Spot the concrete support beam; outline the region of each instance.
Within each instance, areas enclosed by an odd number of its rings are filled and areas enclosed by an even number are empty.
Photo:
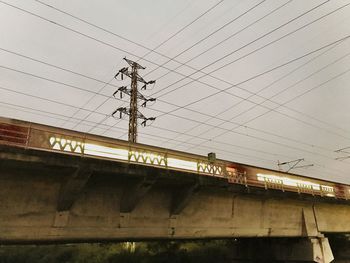
[[[183,187],[179,190],[174,191],[173,193],[170,211],[170,215],[179,215],[190,201],[191,197],[198,191],[199,187],[200,184],[197,182]]]
[[[302,211],[302,236],[311,237],[319,236],[318,235],[319,231],[317,227],[316,217],[315,216],[313,204],[312,206],[308,206],[303,208]]]
[[[69,211],[76,200],[82,191],[93,172],[91,168],[90,167],[86,165],[82,165],[77,168],[74,172],[68,179],[61,187],[58,199],[57,207],[57,211],[60,212],[65,211]]]
[[[139,202],[147,193],[152,187],[156,181],[156,178],[151,178],[147,176],[133,183],[129,184],[124,188],[120,203],[120,212],[123,213],[129,213],[133,211]]]

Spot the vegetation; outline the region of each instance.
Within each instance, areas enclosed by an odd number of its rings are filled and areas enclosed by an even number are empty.
[[[118,262],[127,263],[162,263],[205,262],[231,262],[230,258],[231,246],[232,241],[220,240],[214,241],[196,241],[186,242],[174,241],[168,242],[164,241],[154,242],[138,242],[134,247],[131,243],[99,244],[81,244],[59,245],[42,245],[34,246],[30,245],[24,246],[0,246],[0,263],[84,263],[120,263]]]

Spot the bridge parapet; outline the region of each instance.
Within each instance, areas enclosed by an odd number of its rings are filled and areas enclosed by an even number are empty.
[[[247,187],[260,187],[266,189],[277,189],[282,191],[313,195],[332,198],[348,199],[350,187],[346,185],[277,171],[221,160],[209,161],[206,157],[140,144],[135,144],[120,140],[65,130],[47,126],[1,118],[0,121],[0,144],[10,145],[27,149],[33,149],[61,153],[76,156],[108,160],[110,161],[137,164],[174,171],[181,171],[191,173],[196,173],[203,176],[209,176],[226,179],[230,183],[243,185]]]

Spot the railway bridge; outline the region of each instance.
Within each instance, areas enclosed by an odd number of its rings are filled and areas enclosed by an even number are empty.
[[[227,161],[210,159],[206,157],[140,144],[133,144],[123,141],[10,119],[0,118],[0,244],[68,243],[73,242],[98,242],[122,240],[237,238],[247,238],[246,246],[239,251],[248,258],[254,257],[254,240],[258,238],[268,238],[268,256],[278,260],[328,262],[333,260],[332,251],[326,235],[337,233],[350,233],[350,186]]]

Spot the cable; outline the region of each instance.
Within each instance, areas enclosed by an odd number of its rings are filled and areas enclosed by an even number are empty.
[[[158,129],[167,131],[177,133],[179,132],[173,130],[164,128],[163,127],[151,126]],[[333,171],[333,169],[328,168],[321,164],[315,163],[314,161],[315,166],[321,167],[325,169],[328,169],[329,171]],[[286,156],[284,157],[292,159],[296,157],[295,156],[291,157],[292,156]],[[196,139],[197,139],[202,137],[198,137],[196,136],[192,135],[190,136]],[[257,151],[257,149],[252,149],[253,151]],[[231,144],[227,144],[228,146],[232,146]],[[242,146],[238,146],[238,147],[242,148]],[[334,159],[332,159],[330,160],[334,161]],[[336,170],[341,171],[341,170],[336,169]],[[210,149],[215,149],[213,148],[212,148]],[[282,155],[281,155],[279,156],[284,156]],[[275,155],[274,153],[273,155]],[[327,158],[326,156],[325,158]],[[275,159],[274,161],[276,161]]]
[[[90,39],[97,41],[97,42],[108,46],[118,50],[120,51],[124,51],[126,53],[130,54],[130,52],[123,50],[113,45],[112,45],[100,40],[85,34],[78,31],[62,25],[62,24],[57,23],[38,15],[31,12],[15,6],[10,4],[3,1],[0,1],[0,3],[2,3],[19,10],[26,13],[30,14],[46,21],[54,24],[65,29],[73,32],[83,36]],[[197,80],[197,82],[204,84],[204,85],[215,87],[204,82]],[[145,59],[145,61],[147,61],[153,64],[157,65],[157,64],[151,61]],[[187,75],[182,74],[177,72],[178,74],[186,76]],[[165,67],[163,68],[170,70],[172,70]],[[232,95],[231,93],[227,92],[227,93]],[[239,98],[241,97],[237,96],[235,96]],[[137,57],[140,57],[138,56],[134,55]],[[310,11],[309,9],[308,13]],[[292,33],[291,31],[290,35]],[[245,98],[240,98],[243,99]]]
[[[322,82],[322,83],[315,86],[310,89],[306,90],[306,91],[283,103],[283,104],[287,104],[296,99],[301,97],[308,93],[325,85],[337,78],[342,76],[350,72],[350,68],[346,70],[329,79],[326,81]],[[259,115],[243,123],[241,126],[243,126],[248,123],[252,121],[265,115],[273,110],[272,108],[271,110],[270,110]],[[217,136],[215,137],[219,137],[225,134],[227,132],[225,131]],[[234,131],[234,130],[239,127],[233,127],[235,128],[228,130],[230,131]],[[273,109],[276,109],[280,107],[281,106],[278,106]],[[344,138],[346,138],[345,136]]]
[[[271,99],[283,93],[293,87],[299,84],[320,72],[330,66],[342,60],[350,55],[350,52],[349,52],[344,55],[343,55],[317,70],[298,81],[281,90],[269,98]],[[262,101],[262,102],[252,106],[229,119],[229,121],[232,121],[238,117],[239,117],[255,108],[259,105],[264,104],[267,100]],[[227,108],[215,115],[215,116],[219,116],[225,112],[229,111],[230,110],[242,102],[242,101],[239,102]],[[333,46],[322,53],[316,57],[310,60],[303,64],[301,65],[303,66],[311,61],[327,52],[331,49],[335,47],[336,46]],[[200,133],[200,135],[202,135],[212,130],[214,128],[210,128]],[[243,126],[249,122],[244,122],[244,123],[233,128],[234,129],[236,129],[240,127],[245,127]],[[221,122],[218,126],[222,126],[225,122]],[[261,89],[263,90],[267,88],[266,87],[270,86],[270,84]],[[210,118],[205,121],[205,122],[209,121],[214,118]],[[201,125],[199,125],[192,128],[194,129]],[[289,73],[283,76],[289,75]],[[297,69],[301,68],[299,66]],[[261,90],[258,91],[259,93]]]
[[[20,94],[27,95],[27,96],[39,98],[44,100],[46,101],[49,100],[45,98],[41,98],[37,96],[29,95],[31,94],[26,94],[21,92]],[[231,143],[223,142],[226,145],[228,145],[236,147],[244,148],[248,149],[250,148],[235,145],[229,144]],[[158,127],[156,128],[161,129],[169,131],[169,129],[166,129]],[[64,105],[68,106],[67,105],[59,102],[54,102]],[[17,91],[9,90],[11,91],[16,93],[20,93]],[[263,153],[267,154],[271,154],[272,153],[266,152]],[[200,138],[197,136],[192,136],[195,138]],[[73,107],[78,108],[75,106],[71,105],[69,106]],[[23,106],[17,106],[19,107],[26,108]],[[46,111],[38,110],[41,112],[45,112]],[[105,126],[109,126],[110,125],[102,124]],[[256,152],[258,150],[254,149],[252,149]],[[106,114],[98,113],[99,114],[105,115]],[[272,142],[275,144],[276,144],[276,142]],[[292,148],[294,147],[289,147],[289,146],[287,147]],[[8,104],[10,103],[6,103],[4,104]],[[174,131],[170,130],[173,132],[176,132]],[[91,124],[91,121],[87,121],[90,122]],[[80,121],[82,120],[80,119],[79,119]],[[213,149],[212,146],[211,149]],[[3,103],[5,102],[0,102]],[[76,119],[78,118],[73,118]],[[222,142],[217,142],[220,143]],[[8,90],[10,89],[6,89]],[[275,155],[274,153],[273,155]]]
[[[0,50],[31,60],[48,66],[67,72],[74,74],[78,76],[82,76],[89,79],[105,84],[111,85],[117,87],[119,87],[112,84],[107,84],[109,83],[98,79],[89,77],[89,76],[58,66],[52,64],[35,58],[25,55],[6,49],[0,47]],[[25,72],[13,69],[14,68],[3,67],[6,69],[15,71],[24,74],[43,79],[47,81],[52,81],[52,79],[49,79],[45,78]],[[67,85],[66,84],[66,83],[59,82],[58,84],[59,84],[71,87],[73,86]],[[92,113],[99,109],[101,105],[99,105]],[[93,94],[95,95],[99,95],[99,91]],[[83,89],[83,91],[89,92],[91,91],[87,90]],[[108,99],[107,100],[112,97],[106,97]],[[54,81],[52,82],[56,83],[58,82]],[[86,118],[90,116],[91,115],[87,116],[86,117]],[[73,87],[76,88],[78,87]]]
[[[68,118],[70,117],[65,115],[44,111],[46,110],[40,110],[29,107],[13,104],[1,101],[0,102],[0,103],[5,105],[10,106],[18,107],[23,109],[27,109],[35,111],[38,111],[37,115],[45,116],[51,118],[57,119],[57,117],[54,117],[50,116],[50,115],[54,115],[62,117]],[[209,147],[204,147],[211,150],[215,149],[213,147],[207,148]],[[164,138],[168,139],[168,138],[160,136],[158,136],[156,137]],[[253,157],[259,160],[264,160],[264,159]],[[85,121],[89,123],[93,123],[95,122],[89,121]],[[74,118],[72,119],[80,120],[82,120],[78,118]],[[45,115],[42,113],[44,113],[51,114],[49,115]],[[148,134],[152,137],[155,136],[152,134]],[[331,169],[321,166],[321,167],[331,170]],[[109,126],[111,125],[102,124],[105,126]],[[181,142],[182,141],[176,140],[173,141]],[[120,128],[118,128],[116,129],[122,130],[124,130]],[[217,149],[221,151],[223,150],[221,149]],[[92,126],[87,124],[86,124],[88,126]],[[162,128],[157,128],[160,129],[164,129]],[[274,160],[270,160],[268,161],[272,161]],[[21,111],[25,112],[24,110]],[[341,171],[342,173],[344,172],[342,171]],[[148,133],[143,133],[146,134]],[[191,143],[186,143],[189,144]],[[236,146],[239,147],[241,146]],[[232,153],[235,154],[237,153]],[[31,113],[30,111],[29,113]],[[202,146],[201,148],[203,148]],[[62,121],[62,118],[61,119]]]
[[[269,88],[280,81],[289,76],[293,73],[297,71],[301,68],[313,61],[324,54],[341,44],[343,42],[340,42],[332,46],[323,52],[307,61],[299,66],[288,72],[272,82],[260,89],[252,95],[249,96],[248,99],[261,92]],[[213,115],[213,117],[206,119],[205,122],[207,122],[228,111],[239,105],[246,100],[240,100],[240,101],[236,103],[222,111],[217,114]],[[199,124],[179,134],[179,136],[184,135],[197,128],[201,126],[201,124]]]
[[[70,13],[56,7],[52,5],[39,0],[33,0],[49,8],[53,9],[57,11],[73,18],[81,22],[110,34],[119,38],[123,40],[150,51],[151,54],[153,52],[159,55],[164,56],[164,55],[154,50],[158,48],[156,48],[152,49],[136,42],[129,39],[125,37],[110,30],[104,28],[88,21]],[[221,4],[224,0],[221,0],[212,6],[194,20],[185,26],[175,33],[170,38],[174,37],[181,32],[211,11]],[[37,16],[37,15],[26,10],[19,8],[18,9],[22,11],[31,13],[32,15]],[[145,57],[138,57],[139,59],[143,59]],[[8,3],[1,1],[0,2],[1,2],[5,4],[8,4]],[[15,8],[18,8],[14,6],[13,6],[9,4],[9,5]],[[170,40],[171,39],[162,42],[164,42],[164,43]],[[52,21],[49,22],[52,22],[56,24],[56,23]],[[46,20],[45,18],[42,19]]]
[[[254,25],[275,12],[282,8],[286,5],[293,1],[294,0],[289,0],[289,1],[276,8],[269,12],[265,15],[239,30],[220,41],[216,44],[201,52],[195,56],[189,59],[182,63],[174,69],[175,71],[183,66],[188,66],[188,62],[189,63],[208,52],[209,51],[217,47],[232,38],[245,30],[253,25]],[[159,80],[171,73],[171,71],[168,71],[168,72],[164,74],[157,78],[157,80]],[[148,73],[147,72],[146,76],[151,73],[154,71],[152,71]],[[193,67],[191,67],[191,69],[196,69]],[[180,54],[176,55],[179,56]],[[176,60],[173,61],[177,62]],[[175,58],[174,56],[173,59]]]
[[[249,93],[253,93],[246,89],[242,88],[238,86],[240,84],[234,84],[223,79],[212,76],[211,74],[228,66],[242,59],[275,43],[286,37],[291,35],[300,30],[336,12],[349,5],[350,3],[347,4],[342,6],[304,25],[262,46],[242,56],[219,67],[207,73],[202,71],[202,70],[215,64],[221,60],[227,57],[249,45],[255,42],[269,34],[284,26],[293,21],[299,17],[306,14],[312,10],[309,10],[301,15],[266,33],[256,39],[233,51],[216,60],[192,73],[191,75],[195,74],[200,72],[206,75],[196,78],[192,78],[191,76],[187,76],[177,81],[176,81],[162,89],[152,94],[151,97],[158,93],[165,90],[187,78],[189,78],[191,81],[176,88],[160,95],[158,97],[162,97],[182,88],[194,82],[197,82],[204,85],[208,86],[208,84],[199,80],[205,76],[209,76],[215,79],[223,82],[232,86],[222,91],[226,93],[227,90],[234,87]],[[265,98],[259,95],[259,97]],[[321,4],[328,2],[328,1]],[[316,7],[312,8],[315,9]]]
[[[82,88],[71,85],[53,80],[35,75],[30,73],[25,72],[9,68],[9,67],[0,66],[0,67],[17,72],[42,79],[49,81],[51,81],[54,83],[58,83],[62,85],[65,85],[69,87],[74,88],[95,94],[97,94],[96,93],[89,90],[83,89]],[[187,110],[209,117],[213,117],[212,115],[203,113],[192,109],[187,109]],[[152,109],[153,110],[160,112],[164,115],[168,114],[172,116],[178,117],[182,117],[174,114],[170,114],[167,112],[163,112],[158,110]],[[163,102],[176,107],[180,107],[178,105],[164,101]],[[260,132],[264,132],[264,131],[252,128],[247,126],[247,128],[260,131]],[[109,96],[101,94],[98,95],[108,98],[109,98]],[[229,122],[237,125],[239,125],[239,123],[233,122]],[[226,121],[228,121],[220,118],[218,118],[219,120]],[[341,136],[338,134],[333,132],[334,135]],[[295,61],[297,58],[290,61]],[[306,56],[306,54],[299,58]],[[336,41],[332,43],[336,43],[338,41]],[[323,47],[326,47],[330,45],[327,45]],[[281,113],[280,114],[284,115],[286,114]],[[322,49],[323,48],[319,48],[318,50]],[[289,115],[285,115],[288,116],[290,116]],[[269,109],[271,108],[266,108]]]
[[[339,42],[341,42],[349,38],[350,36],[349,34],[348,36],[344,37],[333,42],[322,47],[312,51],[294,59],[288,61],[275,67],[256,75],[238,83],[233,85],[240,85],[247,82],[266,74],[277,69],[294,62],[303,58],[309,55],[319,51],[325,48],[333,45]],[[167,112],[156,117],[158,118],[174,112],[179,110],[180,109],[184,109],[191,110],[187,107],[221,93],[231,88],[232,87],[228,87],[228,88],[221,90],[218,91],[213,94],[210,94],[197,100],[182,106],[178,106],[174,104],[171,105],[178,107],[175,109]],[[292,118],[289,115],[282,113],[278,111],[272,110],[273,111],[289,118]],[[246,100],[254,104],[258,104],[245,98],[241,97],[242,101],[243,100]],[[338,133],[332,132],[332,133],[342,137],[344,137],[343,135],[339,135]],[[262,107],[267,109],[271,109],[271,108],[261,105]],[[235,95],[237,96],[235,97],[240,97],[240,96]],[[217,88],[213,86],[216,90]],[[157,99],[159,100],[157,101],[163,101],[161,100]],[[313,125],[309,124],[307,124],[311,126]],[[293,118],[297,120],[299,119]]]
[[[27,109],[34,111],[38,111],[39,112],[34,114],[46,117],[47,117],[64,121],[69,120],[70,116],[40,110],[33,108],[9,103],[0,101],[0,104],[2,104],[9,106],[22,108]],[[257,157],[250,155],[242,154],[238,153],[211,147],[211,151],[213,149],[232,154],[237,155],[237,154],[243,156],[253,158],[257,160],[273,161],[274,160],[269,160],[262,158]],[[87,122],[92,124],[87,124],[85,123],[86,126],[95,127],[92,125],[97,124],[94,122],[84,120]],[[153,134],[148,134],[143,132],[143,134],[149,135],[151,138],[155,138]],[[168,139],[170,139],[169,138],[162,136],[157,136],[157,138]],[[21,110],[21,112],[26,112],[32,114],[34,113],[25,110]],[[77,120],[81,122],[84,119],[76,118],[71,118]],[[124,129],[116,127],[114,128],[118,130],[124,131]],[[56,115],[60,117],[62,118],[60,118],[49,116],[52,115]],[[200,148],[208,149],[210,148],[203,146]],[[103,124],[105,126],[109,126],[111,125]],[[176,140],[177,142],[181,142],[182,141]],[[235,147],[241,148],[243,148],[239,146]],[[73,122],[71,119],[69,122]],[[191,145],[191,143],[188,144]],[[62,119],[65,118],[67,119]],[[162,128],[157,128],[160,129]]]
[[[239,132],[229,130],[231,129],[226,129],[221,127],[217,127],[220,129],[224,131],[232,132],[237,134],[260,140],[289,148],[294,149],[321,156],[326,158],[330,158],[327,156],[323,155],[319,153],[312,152],[307,150],[284,144],[264,139],[260,137],[250,135]],[[75,108],[79,108],[76,106],[67,104],[55,101],[41,97],[17,91],[16,91],[2,87],[0,87],[0,89],[6,90],[12,92],[31,97],[39,99],[46,101],[50,101],[59,104]],[[172,115],[178,118],[186,120],[190,120],[190,121],[204,124],[205,123],[199,121],[180,116],[176,115]],[[231,145],[230,143],[218,141],[216,140],[211,140],[214,142],[220,143],[226,145]],[[108,115],[99,112],[95,112],[96,114],[103,115],[105,119]],[[216,127],[217,126],[213,125],[207,123],[205,124],[212,127]],[[198,138],[205,140],[207,139],[196,136],[193,137]],[[332,152],[334,151],[329,150]],[[88,111],[90,110],[85,110]],[[188,135],[191,136],[193,135]]]
[[[180,56],[210,37],[223,29],[232,23],[245,15],[266,1],[262,1],[252,7],[222,26],[212,32],[208,35],[182,51],[167,61],[158,66],[149,72],[144,76],[146,76],[152,73],[157,70],[171,61],[173,61],[177,62],[176,58]],[[290,0],[285,3],[269,12],[269,13],[258,19],[242,29],[232,34],[228,37],[218,43],[214,45],[187,61],[183,63],[179,63],[181,64],[173,70],[176,70],[183,66],[188,66],[187,64],[196,58],[204,54],[210,50],[225,42],[243,31],[253,25],[257,23],[268,16],[272,14],[286,5],[293,1],[294,0]],[[156,79],[160,79],[169,74],[169,72],[168,72]],[[192,67],[189,68],[197,70],[196,69]]]
[[[83,20],[79,18],[64,11],[58,9],[52,6],[48,5],[46,6],[53,8],[58,11],[70,16],[83,22],[98,28],[103,30],[106,32],[107,32],[112,34],[114,33],[97,26],[85,20]],[[274,12],[290,2],[291,1],[289,1],[284,4],[261,18],[250,24],[248,27],[253,24],[257,22]],[[261,4],[262,2],[259,3],[259,4],[250,9],[246,12],[241,15],[241,16],[254,8]],[[220,30],[227,25],[227,24],[225,25],[218,30]],[[35,0],[38,2],[45,4],[40,1]],[[119,37],[122,37],[119,35],[114,34],[115,35]],[[231,20],[231,22],[235,20],[238,19],[236,18],[233,20]],[[132,42],[135,44],[135,43],[137,44],[136,42]],[[244,29],[247,28],[246,26]],[[126,39],[129,41],[131,40]],[[219,44],[222,43],[221,41]],[[293,109],[288,108],[291,110]],[[333,11],[334,12],[338,10]],[[216,33],[218,31],[217,29]],[[207,36],[210,37],[210,36],[211,35]],[[147,76],[149,74],[148,72]],[[300,111],[299,114],[301,114]],[[160,67],[159,65],[158,68]]]
[[[183,27],[165,40],[163,41],[155,47],[140,58],[138,59],[140,60],[144,59],[147,56],[152,53],[157,49],[162,46],[173,38],[179,34],[187,28],[193,24],[207,14],[218,6],[223,3],[224,0],[221,0],[215,4],[193,20],[185,26]]]
[[[26,10],[10,4],[5,2],[1,0],[0,3],[2,3],[9,6],[34,16],[38,18],[42,19],[55,25],[83,36],[96,41],[100,43],[108,46],[131,55],[133,55],[139,58],[139,56],[134,55],[129,52],[112,45],[100,40],[85,34],[78,31],[65,26],[56,22],[54,22],[41,16]],[[177,73],[187,78],[194,79],[184,74],[176,72]],[[211,87],[215,87],[213,86],[208,84],[197,80],[198,82]],[[159,65],[151,61],[144,59],[144,60],[153,64],[157,65]],[[164,67],[162,67],[168,70],[172,71],[174,70]],[[320,5],[327,3],[325,2]],[[319,7],[317,6],[312,9]],[[310,10],[305,13],[312,11]],[[304,14],[300,15],[299,16],[299,17],[303,15]],[[235,96],[238,97],[240,96]]]
[[[73,108],[77,109],[80,107],[73,105],[69,104],[46,98],[31,94],[23,92],[16,90],[11,89],[1,86],[0,85],[0,89],[3,90],[14,93],[18,94],[37,99],[42,100],[46,102],[46,101],[64,106],[70,107]],[[228,144],[231,146],[238,147],[252,151],[258,152],[270,155],[276,155],[269,152],[260,151],[255,149],[254,149],[246,147],[234,145],[235,144]],[[110,117],[110,115],[92,111],[93,110],[83,109],[86,111],[91,113],[91,112],[95,113],[104,117],[105,121],[106,117]],[[87,132],[89,132],[93,129],[98,125],[100,125],[103,121],[99,122],[92,122],[96,125],[91,126],[92,128]],[[86,121],[88,120],[85,119],[79,118],[73,118],[79,120],[77,123],[81,123]],[[203,140],[205,140],[205,138],[201,138],[197,136],[188,135],[194,138],[199,138]],[[164,130],[169,131],[171,130],[164,128]],[[110,126],[111,129],[115,126]],[[70,119],[66,121],[70,122]],[[87,121],[89,122],[91,122],[92,121]],[[160,129],[160,127],[157,128]]]
[[[76,116],[76,114],[87,106],[97,95],[98,94],[100,94],[104,88],[110,84],[114,79],[114,77],[113,77],[104,85],[97,91],[97,94],[95,94],[88,99],[84,104],[77,109],[76,110],[71,116]],[[61,124],[60,127],[64,126],[67,122],[65,122]],[[73,129],[77,127],[80,123],[77,123],[73,128]],[[93,113],[89,113],[86,118],[88,118]],[[106,103],[109,98],[108,98],[105,101]]]

